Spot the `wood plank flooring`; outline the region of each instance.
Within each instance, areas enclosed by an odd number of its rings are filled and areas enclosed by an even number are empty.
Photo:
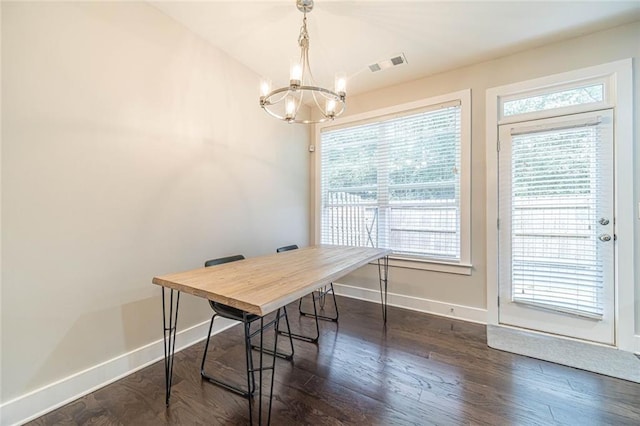
[[[380,305],[339,297],[340,323],[321,322],[321,337],[318,345],[295,341],[295,361],[277,360],[272,419],[274,425],[640,425],[640,384],[634,383],[487,348],[485,326],[389,307],[387,328],[382,327]],[[164,404],[164,363],[159,362],[33,421],[32,425],[248,425],[247,400],[202,380],[199,371],[204,341],[176,354],[171,402],[168,408]],[[206,371],[245,384],[242,327],[234,327],[213,337],[207,361]],[[289,308],[292,329],[312,334],[313,319],[298,317],[296,305]],[[286,349],[286,340],[280,337],[281,348]]]

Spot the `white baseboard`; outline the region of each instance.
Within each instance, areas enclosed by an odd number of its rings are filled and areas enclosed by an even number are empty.
[[[18,425],[25,423],[126,376],[164,358],[164,349],[163,338],[149,344],[77,373],[6,402],[0,405],[0,426]],[[209,320],[176,333],[175,351],[178,352],[206,338],[209,325]],[[224,318],[217,318],[212,335],[223,331],[238,323]]]
[[[458,319],[475,323],[486,324],[487,313],[486,309],[471,307],[404,295],[388,292],[388,305],[441,316]],[[379,290],[374,290],[358,287],[336,283],[334,281],[334,289],[337,294],[343,296],[377,303],[381,303],[380,294]]]
[[[640,355],[640,335],[636,335],[634,336],[635,344],[635,353],[639,355]]]
[[[573,339],[500,325],[487,325],[487,344],[493,348],[548,361],[627,380],[640,383],[640,358],[632,353],[604,345],[586,342]]]

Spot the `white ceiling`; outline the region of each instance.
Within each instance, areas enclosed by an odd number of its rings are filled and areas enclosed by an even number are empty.
[[[396,84],[582,34],[640,20],[640,1],[521,1],[517,2],[453,1],[352,1],[316,0],[314,10],[308,14],[311,68],[318,83],[332,87],[334,73],[341,70],[348,74],[348,95]],[[276,85],[287,82],[290,60],[299,56],[297,41],[303,15],[295,7],[295,0],[281,1],[152,1],[153,5],[260,75],[270,77]],[[408,64],[375,73],[369,72],[368,65],[394,56],[404,52]]]

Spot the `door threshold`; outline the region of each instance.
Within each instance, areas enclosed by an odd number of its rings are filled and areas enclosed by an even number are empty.
[[[560,337],[553,335],[499,325],[487,325],[487,342],[489,347],[556,363],[630,381],[640,383],[640,360],[635,354],[604,345]]]

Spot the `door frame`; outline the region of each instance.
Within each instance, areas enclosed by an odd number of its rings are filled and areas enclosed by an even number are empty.
[[[521,93],[545,89],[564,85],[568,83],[598,79],[605,81],[605,102],[600,107],[605,106],[614,109],[614,209],[616,213],[614,233],[618,236],[615,245],[615,295],[614,320],[616,324],[615,336],[616,348],[631,352],[635,351],[635,336],[634,243],[634,206],[633,169],[633,103],[632,58],[618,61],[488,89],[486,93],[486,198],[486,213],[487,293],[487,324],[491,326],[499,326],[499,314],[498,297],[499,293],[498,252],[498,126],[510,120],[501,120],[499,112],[501,99]],[[567,109],[578,111],[580,107]]]

